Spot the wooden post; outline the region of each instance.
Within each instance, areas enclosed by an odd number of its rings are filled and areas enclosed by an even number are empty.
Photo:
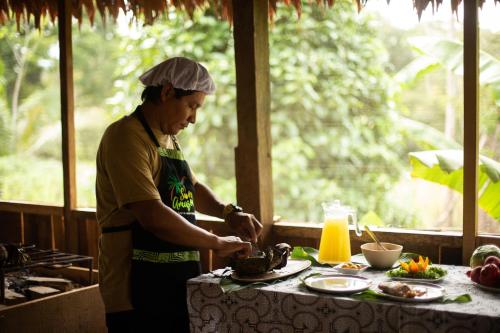
[[[463,216],[463,243],[462,260],[463,264],[467,264],[472,253],[476,245],[476,238],[478,231],[478,148],[479,107],[478,106],[479,78],[478,72],[479,60],[479,46],[478,37],[479,33],[478,16],[478,0],[464,1],[464,43],[463,47],[464,51],[464,161]]]
[[[254,214],[265,225],[261,240],[266,243],[273,221],[273,204],[271,158],[270,109],[269,58],[268,25],[268,0],[233,0],[234,22],[235,58],[236,72],[238,137],[238,145],[235,149],[236,179],[237,187],[237,201],[246,211]]]
[[[66,250],[72,252],[77,253],[78,249],[78,240],[76,220],[72,218],[71,212],[76,208],[76,187],[75,164],[75,140],[74,117],[74,99],[72,43],[72,9],[71,0],[59,0],[58,7],[58,24],[60,55],[60,83],[61,105],[62,145],[63,178],[64,194],[64,219],[66,235]]]

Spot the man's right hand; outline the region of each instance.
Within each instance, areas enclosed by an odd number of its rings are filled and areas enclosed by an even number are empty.
[[[224,237],[218,237],[216,247],[212,249],[216,255],[222,257],[228,257],[234,255],[238,258],[244,258],[248,257],[251,253],[252,247],[250,242],[242,241],[239,237],[233,236],[226,236]]]

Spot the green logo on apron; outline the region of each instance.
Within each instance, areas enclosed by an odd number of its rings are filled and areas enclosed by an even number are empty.
[[[193,206],[194,208],[193,193],[187,190],[184,184],[185,176],[183,176],[180,180],[174,176],[170,176],[168,180],[168,185],[170,190],[170,194],[172,205],[172,209],[178,211],[185,210],[190,211]]]

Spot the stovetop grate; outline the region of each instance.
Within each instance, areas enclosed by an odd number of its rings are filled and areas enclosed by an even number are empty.
[[[71,266],[73,264],[79,263],[88,267],[89,271],[89,284],[93,284],[92,277],[93,257],[66,253],[56,250],[49,250],[39,249],[34,245],[25,246],[21,245],[16,245],[17,249],[29,256],[29,261],[21,264],[6,264],[0,267],[0,303],[4,303],[5,295],[5,274],[11,272],[19,271],[37,267],[60,268]],[[13,246],[11,243],[9,246]]]

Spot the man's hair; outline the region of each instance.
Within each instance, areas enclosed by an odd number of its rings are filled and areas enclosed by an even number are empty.
[[[144,102],[151,102],[155,103],[159,101],[161,92],[163,86],[159,85],[161,86],[147,86],[143,91],[141,95],[141,100]],[[175,98],[179,99],[184,96],[192,95],[197,91],[193,90],[186,90],[175,88],[174,87]]]

